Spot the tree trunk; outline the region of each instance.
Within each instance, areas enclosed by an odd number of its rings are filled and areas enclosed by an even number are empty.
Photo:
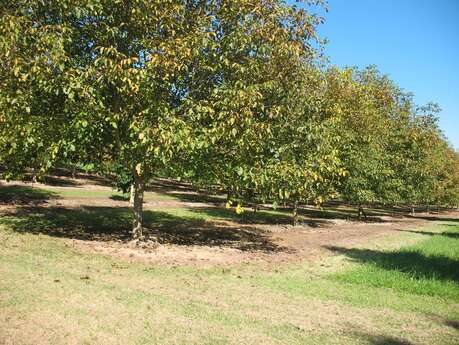
[[[135,194],[134,190],[135,186],[134,188],[134,183],[132,183],[130,187],[130,192],[129,205],[132,206],[133,206],[134,202],[134,198]]]
[[[299,201],[295,200],[293,210],[292,217],[293,221],[293,225],[294,227],[297,226],[298,222],[298,202]]]
[[[231,188],[228,188],[227,191],[227,197],[226,199],[227,203],[232,202],[233,194]]]
[[[362,214],[366,220],[367,218],[367,217],[362,206],[362,205],[359,204],[358,207],[358,220],[361,220],[362,218]]]
[[[34,187],[34,183],[37,183],[37,177],[35,173],[35,169],[33,167],[32,172],[32,178],[31,180],[32,188]]]
[[[428,204],[426,207],[426,213],[429,214],[430,212],[430,208]]]
[[[144,186],[144,177],[139,175],[135,174],[134,178],[133,191],[134,196],[133,205],[134,218],[132,231],[132,235],[133,239],[143,239],[143,208]]]
[[[414,218],[415,214],[415,208],[412,204],[411,209],[411,216],[413,216]]]

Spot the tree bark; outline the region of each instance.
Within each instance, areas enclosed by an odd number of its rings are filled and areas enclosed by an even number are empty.
[[[295,200],[293,208],[292,218],[294,227],[297,226],[298,222],[298,202],[299,201]]]
[[[227,203],[230,202],[234,201],[232,200],[233,198],[233,194],[231,188],[228,188],[227,191],[227,197],[226,199]]]
[[[134,183],[132,183],[130,187],[130,192],[129,205],[132,206],[133,206],[134,202],[134,198],[135,194],[134,190],[135,186],[134,188]]]
[[[359,204],[358,207],[358,220],[361,220],[362,218],[362,214],[366,220],[367,218],[367,217],[362,206],[362,205]]]
[[[145,186],[144,177],[135,174],[134,178],[133,191],[134,197],[133,204],[134,222],[133,220],[132,236],[134,240],[141,239],[143,238],[143,209],[144,187]]]

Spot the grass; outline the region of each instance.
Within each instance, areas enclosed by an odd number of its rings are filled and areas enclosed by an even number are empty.
[[[19,197],[19,198],[31,200],[46,200],[52,198],[62,198],[95,199],[93,198],[109,199],[117,201],[129,201],[129,193],[123,193],[118,191],[107,189],[87,189],[76,187],[53,187],[55,186],[37,187],[17,185],[0,186],[0,200],[9,201]],[[145,192],[144,201],[171,201],[178,200],[178,197],[171,194],[152,192]]]
[[[181,245],[198,245],[231,247],[242,250],[261,250],[269,252],[280,250],[277,246],[270,241],[264,232],[246,226],[242,223],[237,231],[230,225],[220,225],[217,229],[213,222],[225,220],[236,220],[234,211],[202,208],[193,209],[179,208],[161,208],[163,209],[145,210],[144,215],[145,226],[151,229],[161,243]],[[133,218],[132,211],[126,207],[117,207],[86,206],[78,208],[48,207],[44,208],[30,207],[23,207],[17,210],[15,214],[5,215],[0,218],[0,223],[19,233],[45,234],[55,237],[74,238],[84,240],[127,240],[130,235],[130,231]],[[260,221],[273,216],[268,213],[260,212],[256,214]],[[243,222],[244,217],[239,217],[239,221]]]
[[[127,207],[109,207],[109,200],[101,200],[106,203],[99,203],[91,206],[85,202],[79,202],[82,206],[78,208],[68,208],[49,205],[47,208],[24,207],[19,210],[20,216],[17,221],[12,217],[4,217],[0,223],[8,223],[22,231],[40,232],[65,237],[77,237],[83,239],[91,238],[95,235],[112,234],[119,238],[128,236],[133,218],[131,210]],[[248,209],[243,214],[236,214],[234,210],[217,207],[196,207],[184,208],[178,204],[173,207],[158,207],[144,211],[144,217],[147,228],[162,228],[163,232],[174,231],[173,227],[181,232],[203,226],[205,221],[229,221],[238,223],[242,226],[249,224],[291,224],[291,216],[288,210],[260,210],[256,212]],[[29,200],[43,202],[49,199],[55,199],[66,198],[70,200],[75,199],[102,199],[123,200],[127,201],[128,195],[108,190],[88,190],[77,188],[66,189],[60,188],[43,189],[24,186],[0,186],[0,200],[8,201],[19,198],[23,198],[26,205]],[[147,191],[146,200],[154,200],[158,195],[166,200],[172,196]],[[315,220],[313,225],[320,224],[321,220]],[[231,232],[228,226],[227,233]],[[209,230],[209,226],[204,226]]]
[[[436,296],[450,299],[455,303],[459,303],[459,232],[457,227],[453,227],[440,233],[431,232],[426,234],[431,237],[415,245],[392,251],[380,251],[364,249],[357,249],[331,248],[336,251],[341,252],[357,262],[363,263],[356,270],[336,275],[336,279],[342,282],[367,286],[382,287],[388,288],[403,292],[420,295]]]
[[[17,208],[16,212],[0,215],[0,344],[255,344],[368,344],[379,345],[442,344],[446,345],[459,344],[459,222],[443,222],[420,230],[403,232],[357,248],[327,247],[334,255],[313,262],[269,267],[255,264],[243,264],[227,268],[215,266],[211,268],[162,266],[120,259],[79,249],[71,243],[73,239],[90,240],[125,239],[133,216],[127,207],[87,206],[76,208],[26,206]],[[145,211],[147,227],[158,230],[161,242],[181,246],[209,246],[233,248],[249,252],[256,250],[274,255],[279,249],[264,233],[248,227],[247,223],[267,224],[289,222],[288,214],[282,211],[248,211],[239,217],[232,210],[213,208],[162,208]],[[10,189],[1,187],[0,199],[8,195],[34,201],[58,197],[79,198],[79,195],[59,195],[56,188],[50,193],[40,189]],[[237,222],[237,227],[211,224],[223,220]]]
[[[9,202],[17,202],[38,201],[45,200],[57,196],[57,193],[51,190],[47,190],[27,187],[28,186],[15,186],[17,185],[9,186],[0,186],[0,201]]]
[[[74,188],[70,189],[59,189],[50,189],[48,190],[55,193],[59,196],[65,198],[109,198],[113,200],[125,201],[129,201],[129,193],[123,193],[118,191],[112,190],[91,190]],[[146,192],[144,198],[145,201],[175,200],[177,199],[174,196],[166,194],[162,194],[154,192]]]
[[[57,195],[67,198],[109,198],[113,200],[124,201],[129,201],[129,193],[123,193],[118,191],[112,190],[89,190],[73,188],[74,189],[62,189],[55,191]],[[146,192],[144,198],[145,201],[177,200],[174,196],[166,194],[162,194],[154,192]]]
[[[111,201],[122,201],[128,203],[130,194],[108,189],[87,189],[79,187],[61,187],[49,186],[36,188],[29,186],[16,185],[0,186],[0,201],[19,201],[19,203],[26,203],[30,201],[42,202],[51,199],[81,199],[89,201],[97,199],[99,203],[104,201],[108,206]],[[198,214],[200,219],[223,219],[243,223],[272,224],[292,224],[291,212],[288,208],[264,209],[253,212],[250,207],[246,207],[244,213],[240,215],[236,214],[233,209],[200,207],[187,213],[194,212],[193,219]],[[313,227],[325,224],[332,219],[351,219],[356,217],[355,209],[345,206],[338,207],[329,207],[321,209],[311,207],[300,209],[299,221],[304,222]],[[189,194],[176,191],[159,189],[158,191],[146,191],[144,197],[145,202],[164,201],[171,201],[193,203],[207,203],[222,204],[224,200],[221,195]],[[368,214],[377,217],[382,213],[372,213]]]
[[[423,241],[411,247],[388,251],[392,259],[365,252],[364,259],[353,252],[340,251],[341,255],[329,258],[317,263],[266,270],[252,265],[221,270],[217,267],[209,269],[152,266],[79,251],[62,239],[26,232],[18,233],[11,220],[9,224],[0,225],[0,323],[0,342],[19,344],[92,344],[96,343],[113,344],[346,344],[457,344],[457,321],[459,317],[456,272],[457,265],[459,225],[443,226],[406,236]],[[454,261],[425,262],[413,261],[402,253],[415,253],[429,258],[444,257]],[[427,284],[430,292],[420,293],[419,284]],[[404,282],[393,286],[392,274]],[[353,263],[346,263],[346,257]]]
[[[459,302],[459,223],[441,225],[409,234],[402,238],[391,238],[384,245],[407,242],[417,239],[415,245],[388,250],[327,247],[340,255],[332,258],[340,264],[321,263],[319,269],[313,272],[314,280],[308,281],[305,277],[307,272],[304,266],[285,275],[262,276],[259,282],[275,291],[283,291],[293,296],[320,297],[326,299],[338,299],[355,306],[364,307],[386,307],[400,311],[424,312],[435,314],[440,310],[447,311],[441,305],[457,306]],[[447,315],[452,318],[459,319],[459,311],[449,310],[453,312]],[[332,267],[331,274],[325,267]]]

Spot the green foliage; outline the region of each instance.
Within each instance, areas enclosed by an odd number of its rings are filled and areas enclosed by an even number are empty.
[[[33,167],[42,173],[61,160],[94,163],[102,168],[106,165],[120,165],[134,176],[138,192],[142,193],[144,181],[157,170],[190,171],[181,158],[219,142],[217,156],[229,157],[224,149],[237,142],[239,162],[225,166],[223,170],[237,172],[223,178],[241,182],[241,177],[248,173],[245,162],[250,155],[241,155],[243,147],[260,150],[264,133],[269,129],[269,117],[279,106],[275,90],[306,60],[316,53],[308,42],[316,39],[315,27],[321,20],[304,11],[286,5],[280,1],[234,1],[230,2],[134,1],[76,1],[55,0],[47,2],[35,1],[3,6],[1,22],[2,89],[0,99],[2,133],[8,132],[15,138],[9,142],[2,135],[2,162],[11,174]]]
[[[130,189],[134,182],[134,178],[132,173],[128,171],[122,166],[118,165],[112,169],[115,174],[115,182],[114,180],[113,186],[115,189],[124,193],[129,193]]]
[[[319,205],[334,197],[360,204],[377,202],[414,204],[433,203],[453,205],[458,203],[458,155],[447,144],[436,124],[437,107],[431,105],[417,109],[411,97],[373,67],[361,69],[320,68],[321,42],[315,30],[323,19],[313,13],[314,5],[304,10],[278,0],[260,1],[145,1],[32,0],[27,2],[17,1],[0,5],[0,159],[4,178],[24,177],[25,171],[39,177],[52,167],[63,162],[88,167],[95,171],[114,173],[118,176],[117,187],[124,191],[132,184],[138,196],[151,176],[176,176],[200,185],[227,191],[231,199],[246,202],[269,200],[276,203],[311,201]]]
[[[334,68],[325,71],[328,86],[325,99],[327,103],[326,112],[330,118],[336,119],[336,127],[339,138],[339,157],[348,176],[342,180],[341,185],[338,189],[342,199],[361,205],[378,202],[389,204],[402,203],[412,205],[419,205],[439,202],[435,195],[442,190],[456,190],[450,183],[448,188],[439,185],[440,176],[446,167],[444,162],[447,156],[453,155],[437,124],[438,105],[430,104],[418,108],[414,103],[411,95],[403,92],[391,80],[379,73],[373,65],[363,70],[351,69],[341,70]],[[449,169],[448,176],[458,175]],[[447,203],[454,206],[453,197]]]
[[[340,157],[348,174],[340,188],[341,197],[347,200],[359,204],[369,203],[386,200],[393,171],[388,163],[390,156],[387,151],[387,147],[391,141],[391,123],[399,121],[396,119],[392,120],[392,116],[396,115],[397,99],[400,93],[397,87],[371,67],[364,70],[349,69],[341,70],[335,68],[325,71],[328,85],[326,100],[327,104],[326,111],[331,118],[336,118],[337,126],[337,132],[340,136]]]

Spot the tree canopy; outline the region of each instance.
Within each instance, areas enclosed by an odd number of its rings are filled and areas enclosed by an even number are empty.
[[[77,0],[15,1],[0,4],[0,161],[3,178],[16,178],[28,171],[38,176],[62,162],[89,164],[97,169],[122,174],[133,184],[135,219],[131,236],[142,238],[142,194],[150,178],[164,173],[209,186],[216,186],[228,192],[230,201],[251,202],[256,199],[292,203],[295,212],[299,202],[311,201],[320,206],[329,198],[339,198],[359,205],[377,202],[415,204],[457,204],[459,199],[458,182],[458,155],[446,141],[437,124],[438,106],[416,107],[412,98],[374,67],[342,69],[321,64],[322,42],[315,30],[323,20],[312,11],[321,1],[305,2],[307,10],[286,4],[279,0],[188,1],[172,0]]]

